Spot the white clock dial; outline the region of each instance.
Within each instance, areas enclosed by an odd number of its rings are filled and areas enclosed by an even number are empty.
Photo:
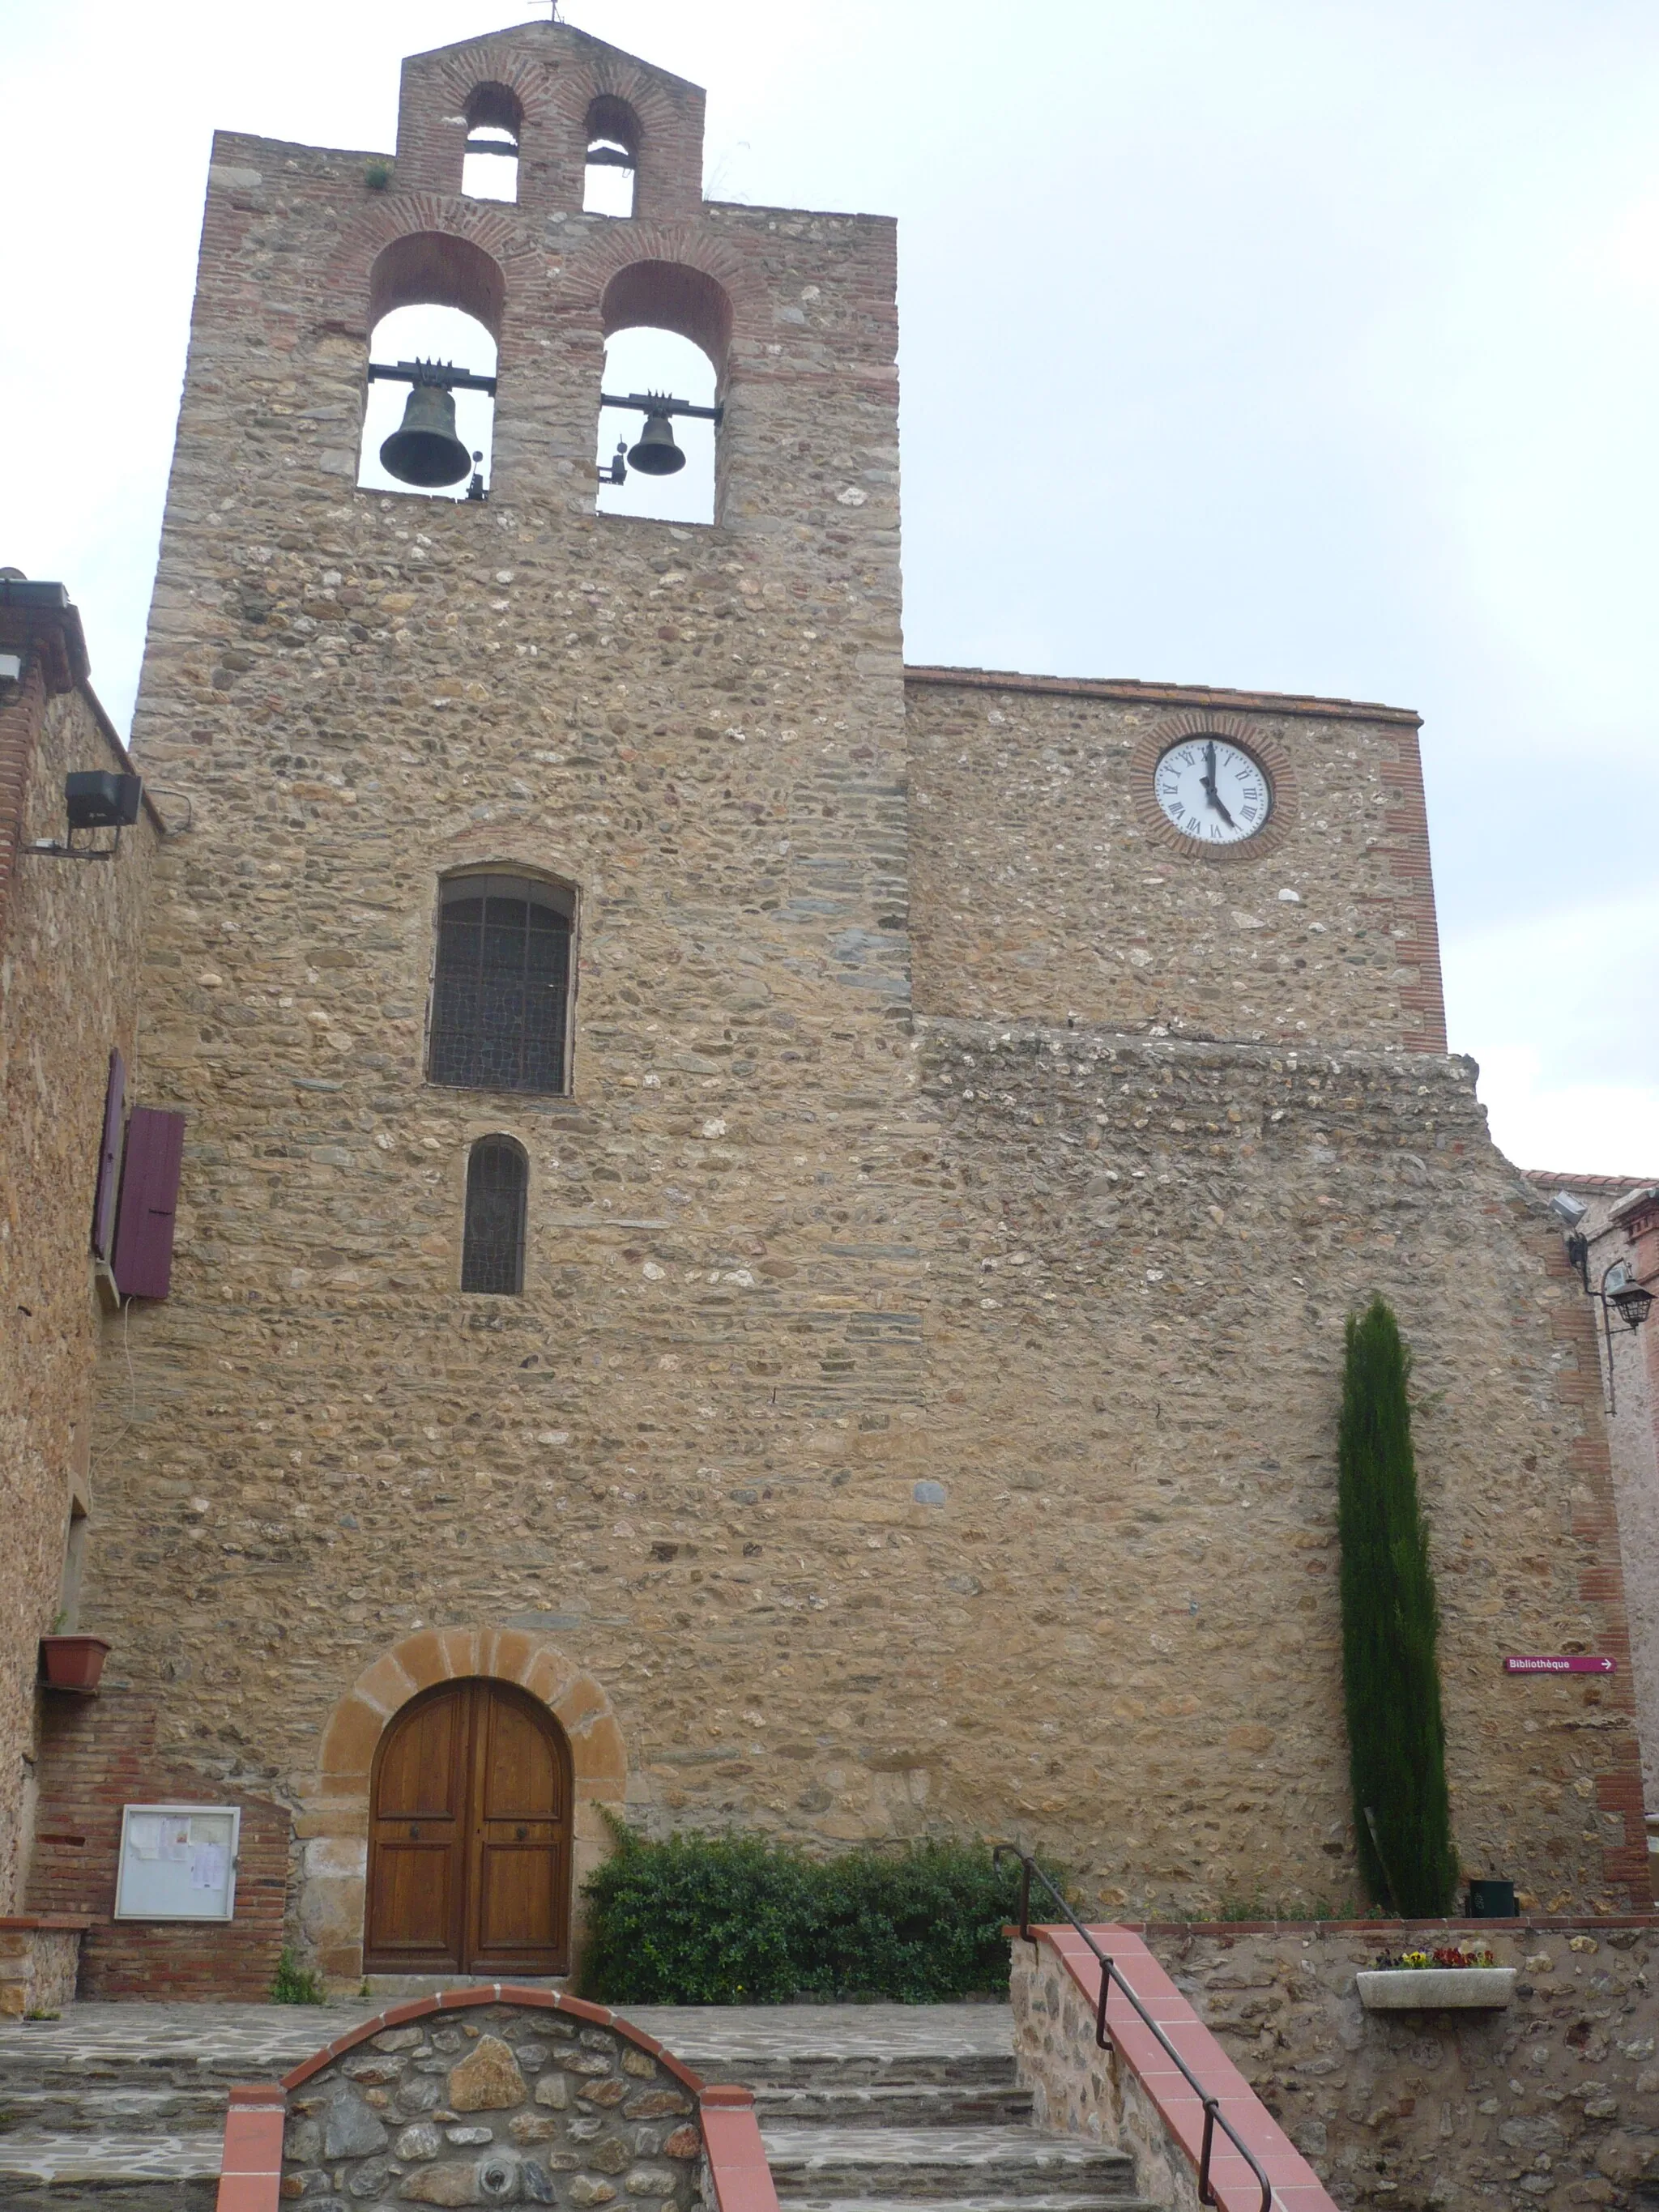
[[[1153,776],[1158,805],[1173,825],[1185,835],[1205,845],[1231,845],[1244,841],[1263,829],[1271,811],[1273,793],[1265,770],[1251,755],[1226,739],[1200,735],[1170,746],[1160,756]]]

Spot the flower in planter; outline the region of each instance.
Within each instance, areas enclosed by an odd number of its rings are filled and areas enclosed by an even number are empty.
[[[1419,1949],[1405,1951],[1397,1956],[1384,1955],[1377,1960],[1378,1969],[1383,1971],[1420,1970],[1439,1967],[1458,1968],[1490,1967],[1495,1963],[1493,1954],[1488,1949],[1469,1952],[1455,1948],[1444,1948],[1431,1953]]]

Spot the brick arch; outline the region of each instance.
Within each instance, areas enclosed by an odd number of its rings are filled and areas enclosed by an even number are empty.
[[[499,340],[506,301],[506,279],[499,261],[471,240],[451,232],[424,230],[404,233],[380,250],[370,267],[368,314],[372,330],[387,313],[411,305],[448,307],[469,314]]]
[[[362,1670],[333,1709],[321,1735],[315,1789],[305,1805],[301,1832],[305,1839],[299,1905],[301,1926],[326,1976],[355,1981],[362,1973],[370,1784],[374,1753],[390,1722],[417,1693],[448,1680],[479,1676],[518,1685],[546,1707],[562,1729],[570,1747],[574,1798],[574,1880],[578,1895],[586,1875],[609,1854],[610,1835],[603,1814],[624,1802],[628,1764],[621,1732],[605,1689],[544,1633],[509,1629],[453,1627],[420,1631],[393,1645]]]
[[[723,338],[726,346],[736,338],[757,343],[771,327],[770,299],[744,255],[726,241],[713,236],[700,224],[618,223],[585,245],[568,263],[562,288],[568,295],[590,300],[603,318],[607,301],[625,292],[631,270],[654,269],[680,270],[719,289],[728,307]],[[683,333],[709,349],[704,339],[689,329]],[[713,355],[718,368],[725,362]]]
[[[444,55],[428,84],[442,105],[457,113],[466,113],[470,101],[480,89],[499,88],[511,93],[518,102],[520,128],[532,122],[540,122],[556,112],[553,80],[541,59],[524,51],[514,52],[497,37],[457,48]]]
[[[516,140],[522,133],[524,119],[524,102],[512,85],[499,78],[482,79],[468,94],[463,108],[471,131],[483,127],[509,131]]]
[[[337,301],[357,301],[368,330],[375,267],[394,249],[433,257],[434,275],[441,281],[444,241],[457,241],[462,250],[458,258],[474,267],[476,254],[494,265],[497,276],[496,296],[483,313],[466,298],[440,298],[437,304],[455,304],[477,315],[499,340],[508,307],[526,290],[523,278],[539,279],[543,263],[519,210],[510,205],[422,191],[376,199],[343,228],[327,272],[327,294]],[[404,304],[393,298],[386,305]]]

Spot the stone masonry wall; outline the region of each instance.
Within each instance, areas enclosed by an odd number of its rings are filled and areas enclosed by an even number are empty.
[[[1041,2130],[1079,2136],[1126,2153],[1133,2159],[1136,2197],[1164,2212],[1200,2212],[1198,2172],[1149,2090],[1134,2069],[1096,2042],[1096,2013],[1051,1948],[1017,1940],[1012,1944],[1010,1989],[1017,2080],[1032,2094],[1031,2123]],[[1108,2002],[1121,2008],[1121,1992]]]
[[[1416,1352],[1417,1439],[1440,1589],[1455,1821],[1468,1871],[1514,1873],[1544,1906],[1624,1903],[1646,1869],[1627,1668],[1608,1683],[1503,1676],[1506,1647],[1622,1649],[1607,1468],[1582,1307],[1537,1200],[1487,1144],[1467,1066],[926,1024],[915,1103],[857,1158],[866,1216],[836,1236],[887,1239],[887,1294],[826,1340],[806,1305],[821,1275],[811,1222],[771,1206],[762,1253],[718,1268],[705,1231],[621,1229],[495,1328],[467,1327],[466,1311],[335,1289],[326,1349],[286,1310],[224,1306],[211,1384],[246,1414],[230,1486],[189,1429],[191,1347],[173,1310],[138,1343],[131,1466],[149,1480],[102,1553],[101,1581],[146,1671],[167,1671],[163,1728],[270,1775],[276,1795],[300,1798],[331,1703],[368,1656],[419,1620],[548,1624],[617,1708],[641,1814],[670,1825],[743,1823],[827,1842],[945,1826],[1020,1830],[1065,1856],[1106,1904],[1234,1896],[1338,1902],[1355,1893],[1340,1714],[1333,1450],[1344,1315],[1376,1285],[1392,1297]],[[767,1145],[747,1118],[720,1144],[735,1175],[767,1176]],[[848,1382],[843,1331],[890,1364]]]
[[[367,2198],[443,2208],[507,2203],[594,2208],[621,2201],[686,2212],[698,2201],[702,2142],[696,2100],[678,2075],[615,2028],[504,2002],[386,2029],[331,2063],[289,2094],[283,2196],[312,2212],[332,2212]]]
[[[1424,1928],[1146,1929],[1148,1943],[1344,2208],[1370,2204],[1459,2211],[1490,2203],[1559,2212],[1586,2205],[1622,2207],[1650,2203],[1659,2176],[1659,1929],[1651,1919],[1627,1923],[1461,1923]],[[1413,1936],[1492,1949],[1497,1963],[1519,1968],[1513,2004],[1499,2011],[1368,2014],[1358,2003],[1354,1973]]]
[[[920,1042],[939,1181],[954,1185],[927,1274],[928,1464],[952,1484],[951,1521],[969,1558],[956,1621],[963,1650],[939,1663],[939,1705],[969,1715],[979,1801],[1049,1834],[1114,1916],[1168,1881],[1237,1897],[1353,1897],[1340,1692],[1334,1450],[1346,1315],[1377,1289],[1392,1301],[1414,1353],[1414,1433],[1440,1600],[1455,1827],[1468,1871],[1515,1872],[1550,1910],[1586,1895],[1644,1902],[1640,1791],[1610,1480],[1585,1304],[1537,1196],[1489,1145],[1468,1061],[1129,1041],[1088,1033],[926,1022]],[[1620,1656],[1611,1681],[1505,1678],[1505,1650],[1581,1648]],[[1016,1680],[1018,1726],[998,1724]]]
[[[1473,1871],[1501,1857],[1547,1902],[1620,1901],[1645,1869],[1628,1682],[1504,1681],[1499,1639],[1625,1651],[1615,1535],[1591,1341],[1540,1202],[1489,1146],[1468,1064],[1401,1050],[1413,988],[1360,945],[1304,982],[1309,1018],[1385,1049],[1316,1052],[912,1017],[890,225],[718,204],[672,225],[367,187],[363,156],[221,137],[137,729],[140,760],[191,798],[194,825],[162,854],[144,969],[146,1094],[188,1116],[173,1296],[106,1348],[100,1420],[116,1438],[87,1601],[157,1717],[154,1757],[281,1803],[308,1840],[329,1717],[381,1654],[427,1628],[531,1633],[611,1700],[640,1820],[840,1842],[935,1831],[1014,1830],[1066,1858],[1112,1907],[1215,1909],[1228,1894],[1314,1899],[1352,1886],[1336,1653],[1333,1446],[1345,1313],[1381,1286],[1418,1350],[1419,1435],[1442,1591],[1457,1835]],[[487,506],[354,490],[371,270],[400,234],[473,244],[505,273],[494,484]],[[423,1035],[439,877],[462,862],[545,871],[575,888],[580,969],[571,1097],[459,1092],[424,1083]],[[595,517],[590,459],[606,302],[661,258],[718,283],[731,308],[719,523],[705,530]],[[522,1297],[463,1296],[458,1270],[467,1146],[501,1129],[529,1155],[528,1256]],[[456,107],[462,69],[580,70],[598,43],[541,23],[411,74]],[[1411,858],[1370,855],[1345,813],[1361,907]],[[1310,859],[1306,904],[1349,928]],[[1364,746],[1405,745],[1410,720],[1364,725]],[[1150,1020],[1152,1001],[1101,1000],[1114,1025]],[[1398,811],[1379,769],[1359,811]],[[935,919],[940,858],[918,874]]]
[[[119,1046],[131,1066],[141,916],[155,842],[149,816],[122,836],[120,858],[108,864],[61,861],[17,850],[0,902],[0,1118],[5,1170],[0,1180],[0,1913],[20,1906],[35,1811],[38,1643],[58,1613],[72,1487],[88,1499],[91,1397],[100,1330],[88,1245],[111,1048]],[[17,699],[0,705],[0,760],[13,796],[16,846],[64,836],[64,779],[70,769],[114,768],[119,755],[96,705],[76,688],[48,696],[35,659]],[[100,1462],[90,1471],[94,1491],[106,1471]]]
[[[1416,716],[1387,708],[945,670],[911,670],[908,696],[913,790],[911,852],[916,1004],[926,1013],[1098,1023],[1128,1032],[1444,1051],[1445,1029]],[[1198,848],[1163,822],[1151,788],[1158,751],[1195,727],[1219,731],[1253,749],[1273,774],[1275,805],[1267,830],[1241,846]]]

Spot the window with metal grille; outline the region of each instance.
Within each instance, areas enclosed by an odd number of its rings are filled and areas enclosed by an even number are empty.
[[[509,1137],[490,1136],[474,1143],[468,1160],[461,1287],[464,1291],[515,1296],[522,1294],[523,1283],[528,1164],[524,1150]]]
[[[442,887],[429,1053],[431,1081],[463,1088],[562,1093],[565,1090],[572,919],[554,887],[524,878],[493,875],[451,878]]]

